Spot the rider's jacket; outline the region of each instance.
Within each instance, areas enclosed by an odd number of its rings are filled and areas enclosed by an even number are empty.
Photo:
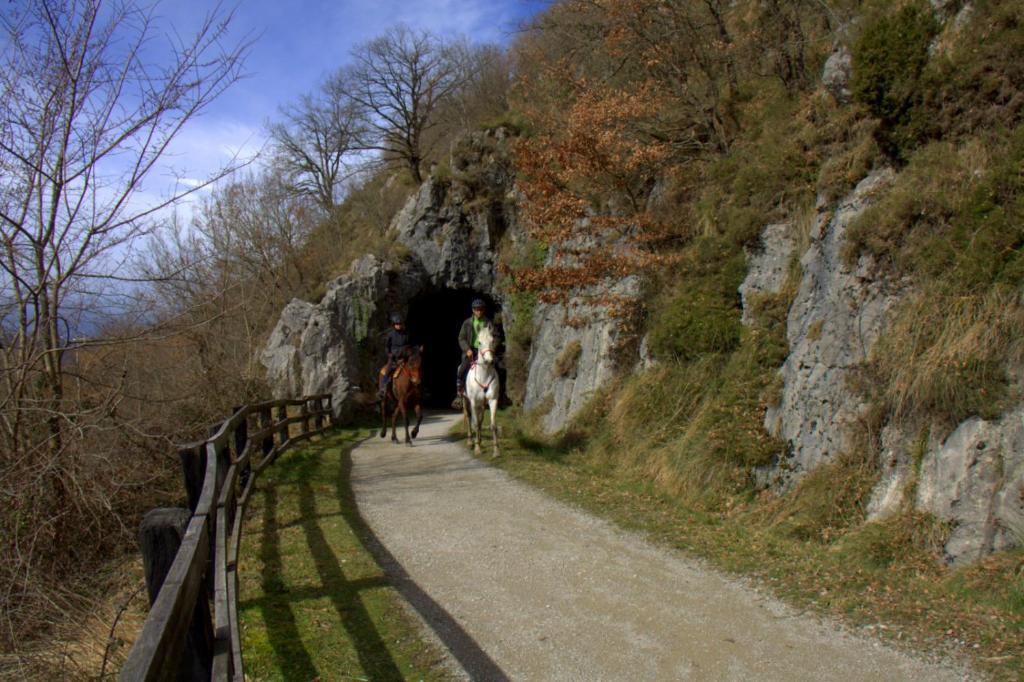
[[[473,343],[474,339],[473,321],[474,317],[470,316],[463,323],[458,336],[458,342],[463,354],[470,350],[476,350]],[[481,318],[484,326],[490,327],[495,337],[496,350],[502,344],[503,340],[500,335],[500,331],[491,320],[485,316]]]
[[[404,329],[400,331],[392,328],[388,334],[385,341],[385,348],[388,359],[396,359],[402,357],[406,352],[410,344],[410,340],[408,332]]]

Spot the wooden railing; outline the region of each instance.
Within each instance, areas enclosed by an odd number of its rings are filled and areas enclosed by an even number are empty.
[[[237,562],[245,508],[259,474],[290,446],[326,431],[332,420],[332,398],[327,394],[243,406],[225,421],[212,427],[209,439],[180,448],[189,509],[156,509],[147,514],[139,534],[151,603],[151,610],[120,674],[119,680],[244,680],[244,674],[237,611]]]

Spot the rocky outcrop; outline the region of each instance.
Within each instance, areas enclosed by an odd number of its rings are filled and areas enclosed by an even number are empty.
[[[513,176],[499,144],[505,136],[502,129],[474,134],[461,143],[453,165],[458,176],[434,174],[422,185],[393,220],[388,232],[407,250],[407,255],[385,262],[370,255],[357,260],[347,274],[328,283],[323,299],[315,304],[295,299],[286,306],[261,356],[273,394],[280,397],[331,391],[339,417],[346,415],[358,399],[361,391],[373,387],[380,346],[372,336],[387,327],[386,315],[393,311],[403,311],[416,296],[440,289],[467,289],[495,295],[494,246],[516,218],[509,198]]]
[[[878,519],[912,506],[950,525],[950,534],[944,548],[946,562],[954,564],[970,563],[997,551],[1024,544],[1024,407],[1019,407],[997,420],[967,419],[945,438],[921,443],[892,426],[885,428],[881,457],[882,477],[874,491],[868,509],[870,519]]]
[[[750,326],[753,322],[754,300],[756,296],[779,293],[784,285],[788,276],[793,250],[797,247],[793,233],[795,227],[790,223],[769,224],[763,231],[757,249],[746,249],[748,274],[739,288],[742,304],[742,323]]]
[[[789,444],[788,454],[755,474],[762,486],[788,490],[805,474],[851,446],[851,425],[867,407],[848,384],[849,372],[866,359],[905,288],[902,283],[887,280],[867,255],[850,264],[843,254],[848,226],[892,180],[892,171],[879,171],[868,176],[830,213],[820,206],[817,222],[810,235],[810,246],[800,259],[802,282],[786,321],[790,353],[781,370],[784,386],[780,403],[766,411],[765,429]],[[968,419],[946,436],[921,443],[917,436],[890,424],[883,429],[879,457],[881,475],[868,504],[868,518],[874,520],[911,507],[930,514],[951,526],[945,552],[947,562],[961,565],[1024,542],[1024,406],[996,420]],[[743,321],[749,325],[752,299],[759,294],[776,293],[784,286],[794,241],[791,227],[783,223],[765,227],[761,248],[748,252],[748,274],[740,288],[744,309]]]
[[[851,92],[849,86],[852,73],[852,56],[848,48],[844,45],[839,45],[825,62],[822,73],[822,85],[841,103],[849,103],[851,96]]]
[[[372,330],[380,327],[385,312],[381,307],[392,285],[393,275],[382,262],[373,256],[367,256],[354,263],[348,275],[336,279],[329,284],[322,300],[317,305],[295,299],[285,307],[261,357],[275,398],[326,392],[333,393],[337,416],[344,416],[351,408],[353,399],[358,391],[361,372],[360,344],[366,341]]]
[[[542,413],[540,424],[543,431],[551,435],[566,428],[577,413],[620,371],[626,367],[653,361],[644,345],[616,311],[639,303],[642,279],[637,274],[608,279],[598,285],[582,287],[569,293],[564,301],[538,304],[533,315],[533,336],[528,364],[528,377],[524,397],[524,410]],[[549,251],[546,265],[571,266],[578,261],[576,254],[600,250],[612,254],[628,248],[629,235],[591,235],[569,241]],[[618,306],[606,304],[608,300],[617,302]]]
[[[946,558],[953,563],[966,563],[982,558],[992,552],[1022,544],[1024,540],[1024,406],[1007,414],[997,422],[975,418],[965,421],[940,445],[926,453],[921,462],[915,503],[920,508],[953,525],[951,534],[945,546]]]
[[[546,433],[555,433],[567,427],[575,415],[618,372],[623,345],[633,340],[621,320],[611,315],[607,307],[602,305],[580,304],[578,300],[571,299],[565,303],[539,304],[533,316],[534,334],[529,363],[529,371],[523,409],[542,411],[541,426]],[[640,291],[640,277],[633,276],[617,281],[609,290],[613,295],[636,298]]]
[[[457,195],[450,196],[450,184],[433,177],[428,179],[397,216],[392,227],[398,241],[407,247],[430,285],[438,288],[469,289],[490,292],[495,288],[494,246],[506,228],[506,219],[502,212],[491,210],[490,206],[467,207],[466,202]]]
[[[864,211],[873,195],[891,182],[893,171],[883,170],[868,175],[832,212],[820,211],[810,235],[810,246],[801,259],[802,277],[799,290],[789,312],[787,330],[790,353],[781,370],[784,386],[780,403],[766,411],[765,426],[769,433],[789,443],[788,455],[762,473],[761,479],[777,489],[786,489],[807,472],[833,457],[850,445],[848,427],[864,408],[862,401],[846,384],[849,371],[865,359],[881,331],[887,313],[899,296],[898,287],[876,275],[877,269],[869,256],[864,255],[851,265],[843,257],[846,232],[852,221]]]

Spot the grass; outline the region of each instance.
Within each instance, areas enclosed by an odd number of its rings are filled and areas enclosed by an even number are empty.
[[[863,524],[850,528],[845,518],[834,519],[834,533],[794,533],[792,524],[780,523],[791,500],[764,494],[758,498],[733,497],[717,509],[707,509],[661,489],[642,468],[624,466],[599,451],[602,436],[584,437],[579,433],[548,440],[537,437],[515,410],[501,413],[503,458],[491,461],[517,478],[625,528],[642,532],[652,541],[705,559],[726,572],[752,577],[779,596],[802,608],[836,617],[853,626],[867,627],[902,646],[964,657],[996,679],[1015,680],[1024,675],[1024,549],[997,554],[969,568],[954,570],[943,567],[935,556],[947,530],[928,516],[906,512],[876,524]],[[809,513],[812,499],[806,493],[793,509]]]
[[[324,440],[284,455],[260,480],[249,508],[239,563],[240,589],[239,609],[247,678],[258,680],[443,680],[451,677],[442,666],[443,656],[422,639],[417,625],[367,548],[372,536],[356,509],[349,481],[351,447],[369,432],[344,428]]]

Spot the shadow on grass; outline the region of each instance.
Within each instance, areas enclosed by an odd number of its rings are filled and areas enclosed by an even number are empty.
[[[277,665],[284,679],[318,680],[321,675],[304,643],[297,622],[294,605],[305,601],[329,598],[352,644],[364,673],[371,680],[402,680],[403,676],[365,608],[360,595],[362,590],[384,587],[388,584],[384,576],[350,581],[345,575],[320,525],[322,520],[339,514],[318,514],[314,490],[310,481],[319,459],[309,458],[301,463],[287,479],[270,482],[262,491],[263,499],[262,532],[260,553],[263,565],[261,598],[244,602],[241,607],[256,606],[260,608]],[[287,527],[301,526],[319,577],[317,586],[290,588],[285,584],[279,533]],[[293,522],[280,525],[277,520],[278,487],[297,485],[300,518]]]
[[[508,677],[452,616],[413,581],[400,563],[384,546],[359,514],[351,484],[352,460],[350,451],[345,451],[341,458],[339,474],[336,480],[337,492],[343,514],[364,547],[375,559],[397,590],[420,615],[471,678],[499,682],[508,681]]]
[[[316,460],[308,459],[298,471],[302,527],[321,582],[353,644],[363,671],[372,680],[399,680],[403,678],[402,674],[377,630],[360,596],[360,590],[387,585],[383,579],[352,581],[346,577],[318,522],[315,494],[309,480],[308,470],[317,464]],[[347,514],[342,514],[352,526]]]
[[[283,571],[278,534],[279,528],[276,521],[277,495],[276,485],[270,485],[263,490],[263,508],[261,548],[261,559],[263,563],[262,583],[263,597],[259,602],[271,646],[280,668],[289,677],[311,680],[317,677],[318,673],[307,650],[303,646],[291,605],[279,597],[287,589],[282,579]]]

